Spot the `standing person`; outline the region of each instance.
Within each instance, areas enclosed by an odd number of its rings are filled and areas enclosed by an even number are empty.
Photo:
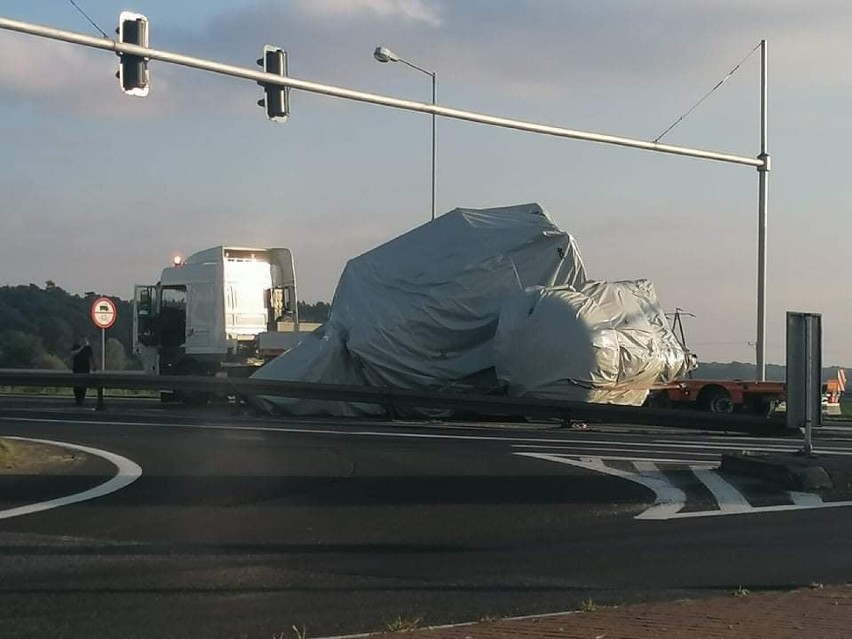
[[[72,347],[72,371],[76,373],[88,374],[95,368],[93,350],[86,337],[81,337]],[[75,404],[82,407],[87,390],[87,386],[74,386]]]

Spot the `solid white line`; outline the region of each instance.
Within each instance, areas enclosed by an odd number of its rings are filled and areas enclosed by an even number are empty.
[[[0,416],[0,421],[98,425],[135,426],[205,430],[238,430],[264,432],[312,434],[344,436],[369,436],[391,438],[507,442],[526,442],[540,444],[556,444],[569,445],[576,442],[579,446],[597,444],[615,448],[652,448],[657,453],[661,452],[660,448],[675,449],[666,452],[675,453],[678,449],[693,450],[742,450],[746,448],[754,452],[795,452],[798,448],[791,446],[787,447],[775,446],[748,446],[706,443],[684,444],[661,441],[641,442],[616,442],[608,440],[594,440],[586,439],[581,436],[575,439],[471,435],[457,435],[430,433],[371,431],[345,431],[323,428],[302,428],[286,426],[248,426],[197,424],[168,424],[153,422],[135,422],[100,420],[78,420],[39,418],[21,418]],[[847,453],[834,448],[826,451],[841,455],[852,455],[852,451]]]
[[[712,471],[696,467],[690,468],[696,476],[711,492],[719,505],[719,510],[723,512],[744,512],[754,508],[736,488],[716,473]]]
[[[46,501],[26,505],[0,511],[0,520],[39,512],[100,497],[122,489],[137,480],[142,474],[142,468],[131,460],[111,452],[70,443],[39,439],[9,436],[3,436],[3,438],[40,443],[76,450],[106,459],[116,466],[117,472],[113,478],[91,489],[79,493]]]
[[[675,443],[657,442],[661,445],[676,448],[703,448],[730,449],[741,450],[746,448],[753,451],[782,452],[794,452],[800,449],[802,442],[796,441],[786,446],[782,445],[763,445],[756,447],[752,447],[744,442],[742,445],[735,442],[722,444],[715,444],[711,442],[700,442],[687,444]],[[844,455],[852,454],[852,448],[842,447],[834,447],[826,446],[821,449],[822,451]]]
[[[644,461],[658,463],[685,464],[685,465],[694,464],[707,464],[709,460],[703,459],[673,458],[651,457],[625,456],[596,455],[595,458],[606,461]],[[578,453],[573,457],[582,456],[589,456]],[[716,463],[707,465],[707,467],[714,467]],[[552,454],[557,453],[557,451],[548,451]]]
[[[840,501],[836,502],[826,502],[805,506],[795,504],[770,506],[754,507],[750,510],[738,511],[717,511],[719,510],[679,513],[671,516],[667,519],[673,519],[735,515],[745,515],[792,511],[844,507],[852,506],[852,501]]]
[[[796,491],[789,491],[790,498],[796,506],[811,507],[820,507],[825,503],[819,495],[815,494]]]
[[[554,454],[563,454],[569,456],[577,457],[582,455],[591,456],[591,452],[606,451],[622,454],[619,456],[593,455],[599,458],[604,459],[623,460],[646,459],[648,455],[671,453],[671,454],[689,456],[682,458],[661,459],[657,458],[652,461],[686,462],[696,459],[703,462],[720,461],[720,456],[718,452],[705,453],[695,450],[677,451],[634,449],[625,449],[602,446],[586,446],[582,445],[570,446],[540,445],[513,445],[512,449],[535,451]]]

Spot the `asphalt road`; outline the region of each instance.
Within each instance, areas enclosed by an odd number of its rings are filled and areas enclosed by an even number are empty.
[[[803,508],[815,504],[813,496],[783,494],[753,483],[724,482],[713,470],[722,451],[743,449],[794,450],[797,441],[602,425],[580,432],[544,425],[396,423],[374,421],[282,420],[231,415],[226,408],[192,411],[145,401],[111,401],[107,413],[71,407],[68,400],[0,398],[0,433],[93,447],[126,458],[141,468],[141,476],[124,488],[92,500],[0,520],[0,609],[3,637],[295,637],[294,624],[312,637],[380,630],[397,618],[432,624],[572,609],[588,598],[607,603],[710,594],[746,587],[752,590],[851,581],[852,555],[848,549],[852,507]],[[100,486],[116,472],[111,463],[96,459],[84,478],[43,478],[26,488],[22,477],[0,481],[0,510]],[[821,431],[817,446],[852,455],[852,433]]]

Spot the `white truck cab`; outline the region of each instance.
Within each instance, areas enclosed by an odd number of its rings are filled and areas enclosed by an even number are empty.
[[[133,351],[142,360],[145,371],[154,374],[214,375],[238,367],[244,369],[264,363],[264,356],[282,352],[296,343],[302,336],[299,323],[295,271],[291,251],[285,248],[254,248],[218,246],[195,253],[163,270],[158,283],[153,285],[136,285],[134,289]]]

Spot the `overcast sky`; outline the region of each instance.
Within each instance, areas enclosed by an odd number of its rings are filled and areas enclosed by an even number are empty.
[[[120,10],[137,10],[150,18],[151,46],[252,68],[266,42],[288,49],[292,77],[423,101],[430,100],[430,78],[400,64],[378,64],[371,53],[379,44],[438,74],[439,104],[596,132],[653,140],[765,38],[769,40],[769,150],[773,158],[769,200],[768,361],[783,363],[785,310],[823,312],[825,364],[852,364],[852,297],[845,282],[852,219],[847,210],[852,194],[844,148],[850,137],[852,3],[845,0],[277,0],[209,0],[205,2],[76,0],[112,36]],[[290,247],[295,253],[301,299],[329,301],[345,260],[428,220],[430,208],[430,116],[296,92],[291,95],[292,118],[285,124],[269,123],[256,103],[262,90],[254,83],[152,61],[149,97],[126,97],[118,87],[114,54],[0,30],[0,284],[42,284],[49,278],[73,293],[91,290],[130,298],[133,283],[153,283],[173,256],[220,244]],[[590,276],[596,279],[651,279],[666,309],[687,308],[686,335],[701,359],[752,361],[755,335],[757,172],[750,168],[554,138],[438,119],[438,211],[538,201],[578,241]],[[753,156],[759,153],[759,55],[755,52],[735,75],[662,140],[669,143]],[[0,16],[96,35],[97,31],[66,0],[0,1]]]

